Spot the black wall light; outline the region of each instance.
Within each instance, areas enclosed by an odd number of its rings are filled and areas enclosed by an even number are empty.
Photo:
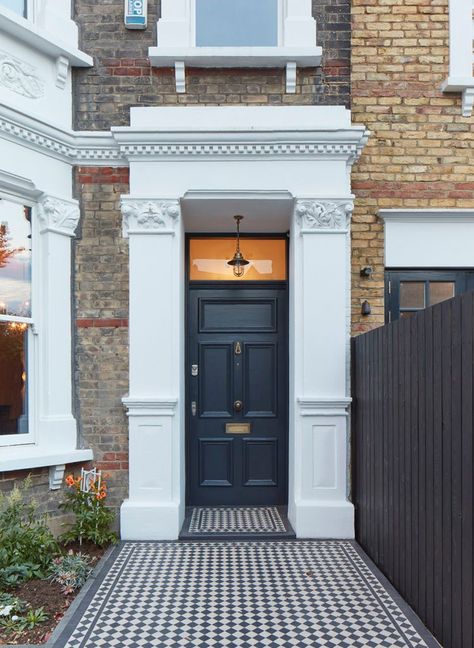
[[[370,304],[366,299],[361,305],[361,314],[365,316],[367,316],[371,314],[371,308]]]

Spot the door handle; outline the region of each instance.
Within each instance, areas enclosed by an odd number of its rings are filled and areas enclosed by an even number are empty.
[[[196,416],[197,410],[197,405],[196,401],[192,401],[191,404],[191,413],[193,417]]]
[[[242,410],[242,401],[238,400],[237,399],[234,403],[234,410],[238,412]]]

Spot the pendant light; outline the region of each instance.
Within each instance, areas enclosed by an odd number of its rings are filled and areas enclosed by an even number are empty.
[[[233,217],[235,219],[237,228],[236,249],[235,253],[233,257],[227,264],[233,267],[233,272],[234,276],[238,277],[242,277],[244,273],[244,267],[249,264],[249,261],[245,259],[240,250],[240,223],[243,219],[243,216],[237,215]]]

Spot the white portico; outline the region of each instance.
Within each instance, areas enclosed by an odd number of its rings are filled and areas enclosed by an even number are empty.
[[[366,140],[365,128],[350,126],[350,112],[341,107],[219,107],[137,108],[131,110],[131,127],[113,128],[113,136],[130,165],[130,195],[122,197],[124,235],[130,240],[130,392],[123,400],[128,413],[130,434],[130,492],[121,509],[121,532],[124,539],[177,539],[184,515],[185,499],[185,269],[184,244],[186,232],[233,232],[232,215],[244,214],[245,231],[274,234],[289,231],[289,402],[288,501],[289,519],[299,537],[353,538],[353,506],[348,500],[349,313],[350,301],[350,217],[353,206],[349,173]]]

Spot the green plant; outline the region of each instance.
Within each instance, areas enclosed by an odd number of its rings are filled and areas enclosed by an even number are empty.
[[[78,540],[81,545],[84,540],[89,541],[99,546],[103,546],[117,541],[117,535],[109,529],[115,516],[113,511],[105,505],[107,494],[107,486],[105,480],[90,482],[88,492],[81,490],[81,477],[75,479],[72,475],[67,475],[66,480],[67,490],[65,494],[65,500],[60,507],[75,514],[75,520],[72,526],[61,536],[61,540],[67,544]]]
[[[9,613],[0,618],[0,626],[7,634],[16,634],[25,630],[33,629],[38,625],[47,621],[49,617],[45,611],[43,606],[39,608],[29,610],[22,616]]]
[[[69,594],[81,587],[86,581],[92,571],[90,566],[91,558],[80,553],[75,554],[71,551],[66,555],[54,559],[51,570],[50,580],[60,584],[64,593]]]
[[[29,610],[24,617],[20,617],[17,622],[21,630],[29,629],[33,629],[37,625],[43,623],[49,619],[48,614],[44,611],[44,607],[40,607],[35,609]]]
[[[45,516],[38,514],[36,503],[27,495],[31,485],[31,481],[28,477],[23,483],[16,487],[7,495],[0,494],[0,587],[12,587],[25,580],[32,578],[42,578],[46,575],[53,556],[59,554],[59,548],[52,534],[47,526]]]

